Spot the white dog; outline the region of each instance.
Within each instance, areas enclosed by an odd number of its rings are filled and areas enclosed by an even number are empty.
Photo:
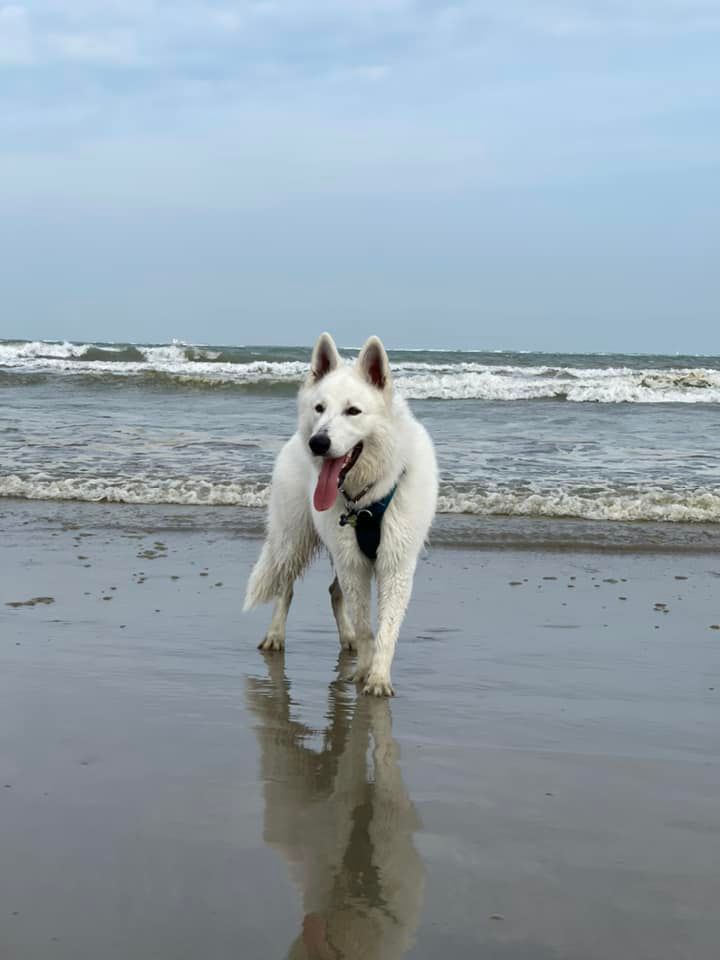
[[[310,373],[299,393],[299,429],[278,454],[272,480],[266,540],[248,583],[245,610],[261,602],[277,601],[268,632],[259,647],[264,650],[283,650],[286,621],[295,579],[304,571],[322,541],[329,551],[337,574],[329,590],[342,648],[358,650],[357,668],[348,679],[362,683],[364,693],[379,696],[393,695],[390,672],[397,638],[410,597],[416,563],[435,513],[438,480],[434,449],[427,431],[415,420],[404,400],[394,394],[387,353],[378,337],[369,338],[354,365],[344,365],[330,335],[322,333],[314,348]],[[378,628],[374,638],[371,623],[371,586],[373,573],[378,580]]]

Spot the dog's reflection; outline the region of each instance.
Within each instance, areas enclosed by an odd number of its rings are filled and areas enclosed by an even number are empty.
[[[281,656],[267,656],[268,679],[248,678],[248,702],[257,719],[265,803],[265,841],[282,851],[302,892],[304,916],[301,932],[290,947],[287,960],[398,960],[410,946],[419,920],[424,890],[424,867],[412,841],[419,822],[399,769],[397,745],[392,737],[390,703],[384,699],[356,697],[354,688],[340,682],[329,685],[326,729],[316,732],[292,717],[295,711]],[[317,750],[308,744],[320,735],[323,743]],[[367,760],[372,742],[372,763]]]

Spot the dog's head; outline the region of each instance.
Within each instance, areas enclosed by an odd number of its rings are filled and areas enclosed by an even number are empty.
[[[314,347],[310,374],[300,393],[299,402],[300,432],[319,470],[318,480],[314,495],[314,508],[320,511],[331,508],[346,477],[355,467],[362,474],[362,466],[387,438],[392,404],[392,383],[387,354],[381,341],[373,336],[367,340],[354,366],[344,364],[330,335],[323,332]]]

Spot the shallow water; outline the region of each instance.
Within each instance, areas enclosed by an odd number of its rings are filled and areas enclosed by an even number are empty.
[[[442,515],[484,518],[502,516],[592,521],[720,524],[720,452],[714,439],[720,427],[720,359],[704,357],[573,356],[541,354],[487,354],[397,351],[392,354],[397,388],[411,399],[413,410],[428,428],[437,446],[441,475],[440,511]],[[307,348],[152,347],[9,343],[0,341],[0,496],[49,500],[110,501],[260,508],[265,504],[272,465],[279,448],[295,428],[295,393],[309,362]]]

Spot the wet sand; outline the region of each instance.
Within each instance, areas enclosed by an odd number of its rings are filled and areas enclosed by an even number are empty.
[[[398,695],[393,701],[368,701],[337,679],[338,648],[327,596],[329,565],[321,560],[296,592],[285,656],[261,656],[256,649],[270,611],[240,615],[244,582],[260,543],[216,532],[158,531],[145,535],[61,528],[56,520],[11,529],[0,546],[0,955],[8,960],[295,958],[452,958],[710,960],[720,941],[720,628],[720,563],[714,555],[632,555],[432,550],[422,562],[392,674]]]

